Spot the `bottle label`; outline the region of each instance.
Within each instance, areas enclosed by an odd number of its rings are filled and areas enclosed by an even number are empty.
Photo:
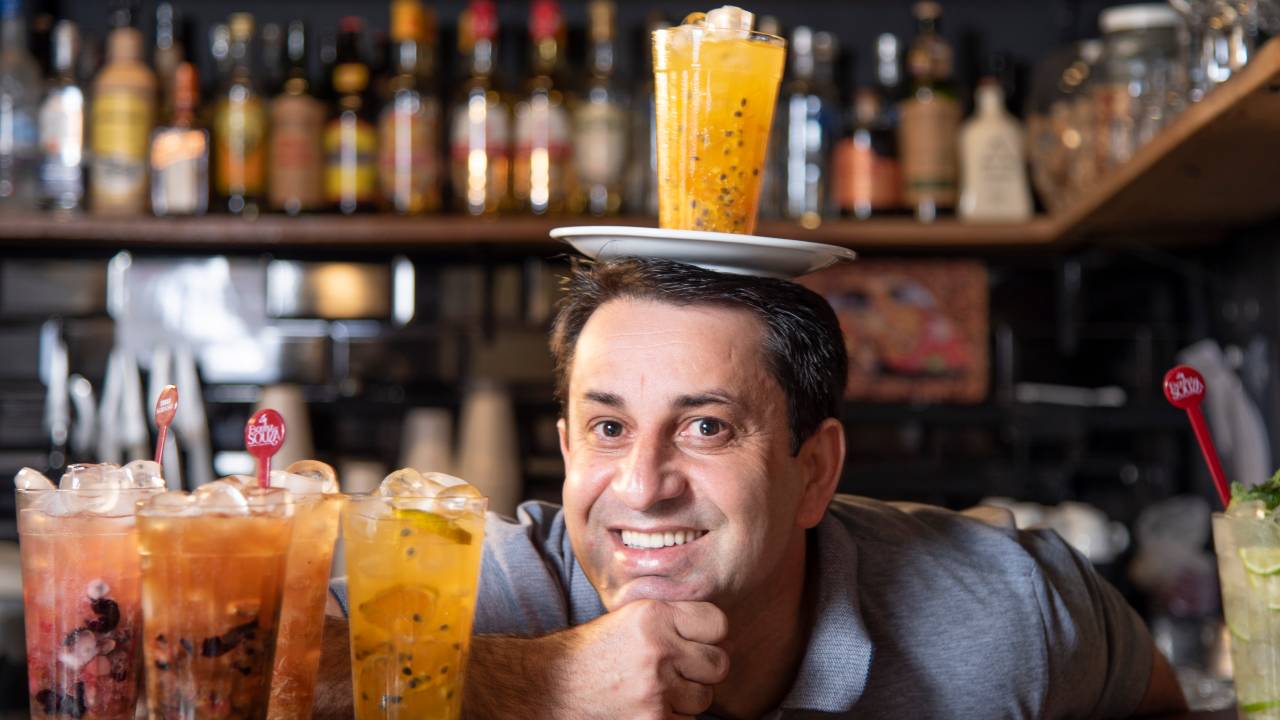
[[[324,146],[326,159],[325,180],[325,190],[326,200],[344,209],[375,201],[378,181],[376,158],[377,137],[372,125],[350,112],[346,112],[330,122],[325,131]]]
[[[220,103],[215,116],[214,125],[216,161],[216,190],[222,196],[239,195],[257,195],[262,192],[264,183],[264,162],[265,112],[261,99],[243,92],[243,88],[233,88],[231,96]]]
[[[622,108],[611,102],[587,102],[580,107],[575,117],[576,123],[573,141],[573,158],[580,179],[585,183],[600,185],[614,185],[621,182],[626,160],[627,117]]]
[[[567,185],[566,171],[570,154],[568,116],[563,106],[552,103],[545,93],[537,93],[516,107],[515,120],[514,190],[517,198],[527,201],[535,212],[545,211],[563,199]]]
[[[902,104],[900,132],[901,140],[902,170],[905,176],[904,195],[908,204],[915,205],[924,198],[931,198],[938,207],[953,207],[956,202],[958,175],[958,159],[957,150],[960,110],[958,103],[950,97],[934,94],[927,99],[911,98]]]
[[[157,132],[152,147],[152,209],[158,214],[193,214],[203,211],[207,193],[207,136],[203,131],[171,128]]]
[[[496,210],[505,200],[509,191],[508,185],[511,135],[510,121],[505,108],[497,102],[491,102],[487,92],[475,91],[453,111],[450,139],[453,187],[460,206],[473,214]]]
[[[83,97],[78,89],[71,87],[52,93],[41,108],[39,120],[42,157],[40,180],[44,196],[64,204],[68,202],[76,205],[83,195],[84,185],[82,171],[84,135],[84,118]]]
[[[295,211],[319,208],[323,201],[324,164],[321,145],[324,123],[324,109],[318,100],[308,96],[286,96],[277,99],[273,107],[270,147],[270,181],[268,190],[272,207]]]
[[[440,131],[439,108],[434,101],[415,92],[403,92],[396,95],[381,116],[379,127],[379,166],[383,195],[397,211],[414,212],[437,208],[439,203],[440,161],[437,140]]]
[[[92,146],[94,153],[92,183],[95,205],[103,209],[141,210],[145,200],[148,137],[152,122],[152,102],[143,91],[132,88],[108,88],[95,99],[92,106]]]

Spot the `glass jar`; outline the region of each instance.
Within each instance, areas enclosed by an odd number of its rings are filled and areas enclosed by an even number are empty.
[[[1100,16],[1104,45],[1101,70],[1093,91],[1102,163],[1106,169],[1125,162],[1182,111],[1186,103],[1187,87],[1185,29],[1177,12],[1165,3],[1117,6],[1103,11]]]
[[[1099,171],[1097,144],[1094,139],[1097,124],[1094,118],[1094,100],[1092,92],[1103,49],[1102,40],[1089,39],[1062,48],[1050,54],[1035,69],[1026,109],[1027,127],[1027,142],[1034,186],[1044,206],[1051,212],[1056,212],[1071,202],[1081,189],[1091,186]]]

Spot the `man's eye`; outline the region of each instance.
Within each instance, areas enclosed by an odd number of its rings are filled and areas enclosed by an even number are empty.
[[[612,421],[603,421],[597,425],[597,429],[603,437],[614,438],[620,437],[623,433],[623,427],[620,422]]]
[[[724,429],[724,425],[721,421],[711,418],[702,418],[696,422],[696,430],[698,434],[704,437],[713,437],[718,434]]]

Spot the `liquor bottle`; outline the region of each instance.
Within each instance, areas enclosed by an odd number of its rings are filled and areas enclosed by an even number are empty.
[[[261,58],[260,87],[264,97],[275,97],[281,90],[285,81],[286,63],[285,38],[283,28],[277,23],[264,23],[260,33]]]
[[[785,146],[782,183],[785,201],[783,207],[785,218],[798,221],[806,228],[815,228],[820,224],[825,209],[830,157],[836,125],[838,99],[833,84],[835,46],[833,37],[828,33],[814,33],[810,28],[802,26],[793,29],[791,45],[792,52],[791,65],[793,76],[782,92],[783,132],[778,138]]]
[[[980,82],[975,94],[975,114],[963,127],[960,138],[962,180],[959,213],[963,220],[981,222],[1015,222],[1029,220],[1033,211],[1026,169],[1023,129],[1020,124],[1005,108],[1003,91],[995,78],[986,77]]]
[[[151,200],[153,213],[158,216],[201,215],[207,211],[209,188],[209,133],[195,125],[195,113],[199,99],[199,80],[193,65],[183,61],[174,72],[174,109],[171,126],[157,128],[152,137],[151,146]]]
[[[228,25],[230,34],[229,53],[230,71],[214,110],[213,127],[215,168],[214,183],[221,208],[233,214],[256,215],[263,195],[265,182],[266,110],[263,99],[255,85],[250,50],[254,32],[254,17],[247,13],[235,13],[229,17]]]
[[[958,168],[957,141],[961,112],[951,80],[952,68],[952,50],[938,33],[942,7],[932,0],[924,0],[915,4],[913,11],[917,21],[917,34],[908,52],[908,67],[911,77],[911,93],[900,105],[899,143],[904,179],[904,200],[922,222],[931,222],[937,215],[954,209],[957,198]]]
[[[160,95],[158,113],[158,121],[162,123],[170,122],[174,108],[174,98],[175,78],[177,66],[183,61],[185,52],[176,30],[177,26],[175,11],[172,3],[165,1],[157,4],[155,13],[156,23],[155,34],[156,38],[153,59]]]
[[[516,103],[514,113],[513,193],[516,205],[521,209],[539,215],[563,212],[570,187],[572,170],[570,153],[569,120],[565,97],[557,82],[559,59],[563,50],[565,33],[558,0],[533,0],[530,11],[529,28],[532,52],[531,63],[532,71],[523,98]]]
[[[369,68],[360,57],[359,40],[363,25],[359,17],[346,17],[341,20],[337,46],[337,54],[332,76],[333,87],[338,96],[336,109],[325,127],[323,142],[325,157],[325,198],[332,207],[345,214],[375,210],[378,202],[377,132],[366,116],[368,104],[365,97],[369,82]]]
[[[469,76],[451,113],[450,154],[452,191],[458,209],[472,215],[492,214],[510,208],[511,122],[509,105],[496,87],[493,76],[497,56],[496,43],[498,31],[497,11],[493,0],[472,0],[468,8],[459,19],[458,40],[460,53],[468,58]]]
[[[837,196],[842,216],[864,220],[872,217],[900,213],[902,206],[901,197],[902,181],[897,155],[897,136],[881,90],[863,87],[856,92],[852,115],[853,125],[851,134],[837,150],[832,183],[838,182]]]
[[[302,21],[289,23],[286,39],[286,51],[289,67],[282,93],[273,100],[271,110],[271,134],[269,144],[269,170],[268,197],[271,208],[293,215],[319,209],[324,205],[322,136],[326,118],[325,104],[309,93],[306,29]]]
[[[384,204],[401,214],[413,214],[439,210],[441,204],[442,164],[439,148],[441,137],[441,111],[438,98],[428,85],[432,65],[431,58],[434,45],[434,22],[418,0],[393,0],[391,9],[394,73],[389,82],[390,97],[379,118],[379,167]]]
[[[144,39],[139,30],[127,24],[129,13],[117,13],[116,25],[108,36],[107,61],[94,83],[91,110],[91,136],[92,158],[90,176],[90,205],[95,213],[122,215],[139,215],[145,212],[147,201],[147,160],[149,139],[156,111],[156,78],[143,59]]]
[[[574,111],[573,156],[578,183],[571,206],[573,212],[598,216],[616,214],[621,208],[628,154],[628,115],[613,80],[615,57],[614,30],[616,9],[613,0],[592,0],[588,6],[590,51],[589,61],[590,73],[585,92]]]
[[[37,118],[42,92],[42,76],[39,64],[27,47],[27,29],[21,0],[3,0],[0,4],[0,210],[28,210],[37,207],[39,159]]]
[[[51,61],[53,72],[39,115],[39,135],[41,152],[40,179],[40,194],[43,208],[56,210],[71,210],[81,208],[84,199],[85,119],[85,95],[75,76],[75,62],[79,47],[79,31],[72,21],[63,20],[56,24],[52,33]]]

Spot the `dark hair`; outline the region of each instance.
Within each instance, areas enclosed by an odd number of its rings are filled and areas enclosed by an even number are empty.
[[[786,398],[793,455],[827,417],[838,417],[847,378],[847,358],[842,332],[833,309],[820,295],[796,283],[770,278],[726,274],[668,260],[624,258],[598,262],[575,259],[563,286],[566,291],[552,329],[551,348],[555,364],[555,392],[563,415],[567,417],[568,381],[577,339],[593,312],[613,299],[647,299],[677,306],[709,305],[747,310],[761,322],[765,335],[762,349],[768,369],[780,385]]]

